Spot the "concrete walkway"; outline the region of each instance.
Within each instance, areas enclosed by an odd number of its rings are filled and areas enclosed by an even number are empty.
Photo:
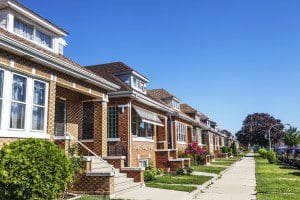
[[[256,199],[256,195],[255,188],[256,184],[255,173],[255,161],[252,153],[250,153],[240,161],[237,162],[230,167],[226,173],[224,173],[222,177],[209,187],[204,190],[203,193],[199,193],[191,199],[212,200],[251,200]]]

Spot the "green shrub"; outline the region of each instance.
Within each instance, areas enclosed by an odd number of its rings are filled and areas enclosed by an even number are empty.
[[[236,144],[234,141],[231,145],[232,150],[232,154],[235,155],[237,155],[237,149]]]
[[[223,154],[224,153],[228,153],[229,152],[229,148],[226,146],[225,146],[221,148]]]
[[[177,169],[177,173],[175,174],[180,175],[184,175],[184,169],[180,167]]]
[[[195,170],[193,167],[186,166],[185,169],[185,170],[188,175],[192,174]]]
[[[14,142],[4,146],[0,151],[0,199],[13,199],[17,200],[30,199],[55,199],[59,198],[70,183],[72,182],[74,173],[72,162],[58,146],[51,142],[34,139],[27,139]]]
[[[156,173],[154,170],[145,170],[144,173],[144,181],[151,181],[155,179]]]
[[[267,153],[268,151],[266,149],[262,148],[261,147],[258,151],[258,152],[262,158],[263,157],[265,160],[267,157]]]
[[[272,164],[276,163],[277,161],[277,157],[275,152],[273,151],[267,151],[267,152],[266,156],[269,163]]]

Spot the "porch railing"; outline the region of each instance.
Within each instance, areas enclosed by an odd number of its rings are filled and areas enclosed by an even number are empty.
[[[70,140],[73,140],[85,149],[89,153],[94,156],[98,159],[105,164],[109,165],[111,167],[112,171],[115,175],[116,171],[116,169],[105,160],[103,159],[90,149],[84,144],[75,137],[72,135],[68,133],[65,134],[70,137]]]

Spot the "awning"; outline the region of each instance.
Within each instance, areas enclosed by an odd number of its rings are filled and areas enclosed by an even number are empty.
[[[150,123],[151,124],[160,126],[164,126],[164,125],[159,118],[157,114],[142,108],[135,106],[133,106],[134,109],[142,120],[142,122]]]

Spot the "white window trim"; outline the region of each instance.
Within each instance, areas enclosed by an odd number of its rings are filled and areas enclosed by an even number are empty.
[[[107,138],[107,141],[110,142],[116,142],[120,141],[120,138]]]
[[[143,168],[145,167],[141,167],[140,162],[145,162],[145,160],[147,164],[146,165],[147,168],[149,165],[149,159],[140,159],[139,162],[139,167]]]
[[[117,106],[109,106],[107,112],[108,112],[107,127],[108,131],[107,129],[108,136],[110,136],[109,129],[110,126],[109,119],[110,114],[109,111],[110,108],[115,108],[115,112],[116,112],[115,114],[117,115],[117,119],[114,125],[115,126],[117,127],[117,132],[115,133],[114,134],[118,136],[118,137],[107,137],[110,138],[117,138],[119,137],[119,132],[118,134],[119,130],[119,121],[118,123],[119,115],[119,107]]]
[[[47,132],[47,126],[48,104],[48,92],[49,84],[42,80],[36,79],[30,76],[28,76],[5,69],[0,68],[0,70],[4,71],[3,90],[3,95],[2,114],[0,132],[0,137],[13,138],[31,138],[50,139],[50,135]],[[19,76],[25,77],[27,81],[26,90],[26,97],[25,104],[26,102],[25,110],[25,114],[24,129],[16,129],[10,128],[11,103],[17,101],[12,101],[12,89],[13,75],[15,74]],[[32,88],[33,90],[33,81],[35,80],[46,83],[45,100],[44,127],[44,131],[37,131],[31,130],[32,126],[32,113],[33,93]]]
[[[187,126],[183,123],[176,121],[176,128],[177,142],[179,142],[186,143],[186,142]],[[180,136],[184,136],[184,140],[182,140],[181,141]]]
[[[133,137],[132,140],[136,142],[154,142],[154,140],[149,138],[143,137]]]
[[[32,132],[40,132],[42,133],[46,131],[48,119],[47,117],[48,115],[48,90],[49,86],[47,82],[37,79],[33,78],[32,81],[32,91],[31,96],[32,94],[31,112],[34,112],[33,111],[33,106],[42,107],[44,108],[44,125],[43,130],[34,130],[32,127],[32,125],[33,113],[31,113],[30,126],[31,133]],[[45,84],[45,104],[44,106],[34,105],[34,96],[33,98],[34,92],[34,81],[37,81]]]

